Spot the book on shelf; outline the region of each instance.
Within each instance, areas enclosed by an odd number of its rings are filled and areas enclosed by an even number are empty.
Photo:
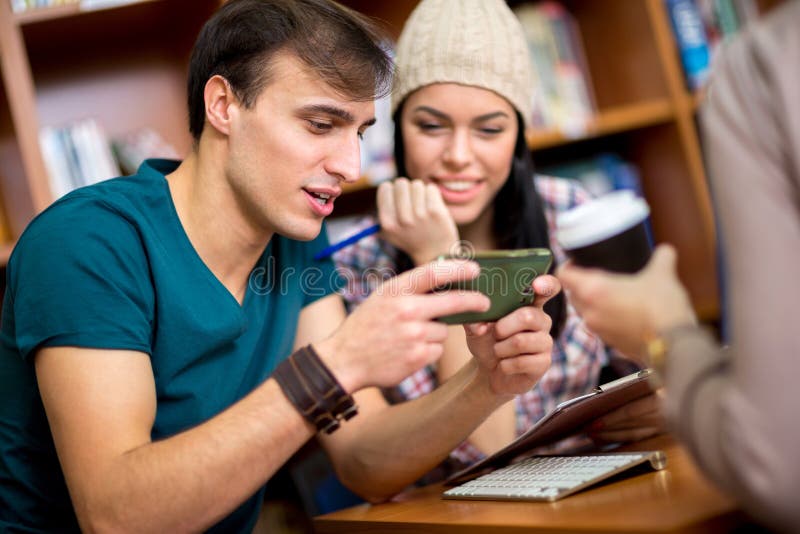
[[[706,82],[718,48],[724,41],[737,33],[760,15],[757,0],[664,0],[669,14],[672,28],[681,59],[688,88],[694,90],[700,88]]]
[[[76,4],[80,3],[80,0],[10,0],[13,12],[21,12],[36,9],[54,7],[69,4]]]
[[[110,140],[100,125],[93,119],[83,119],[60,127],[48,126],[41,128],[39,137],[41,150],[48,173],[51,189],[56,199],[74,189],[124,174],[133,174],[145,159],[154,158],[180,159],[179,153],[155,131],[149,128],[142,128],[117,136]]]
[[[170,144],[155,130],[145,127],[114,137],[111,142],[112,150],[123,173],[132,174],[136,172],[141,163],[150,158],[181,159],[176,149]]]
[[[580,33],[574,18],[562,4],[552,1],[545,1],[534,4],[525,4],[515,7],[514,11],[522,26],[530,52],[534,76],[534,85],[532,93],[533,108],[532,125],[540,129],[557,128],[570,137],[578,136],[585,131],[586,125],[595,112],[596,106]]]
[[[29,8],[27,0],[10,0],[11,10],[16,13],[24,11]]]
[[[688,87],[692,90],[698,89],[704,85],[710,73],[711,61],[711,51],[699,7],[694,0],[665,0],[672,28]]]
[[[104,9],[109,8],[142,2],[144,0],[80,0],[80,9],[86,11]]]
[[[94,119],[89,118],[76,121],[61,127],[45,126],[40,130],[39,139],[43,157],[48,173],[51,188],[54,198],[59,198],[73,189],[120,175],[120,170],[113,156],[108,138],[102,128]]]
[[[129,4],[137,3],[144,0],[10,0],[12,9],[16,13],[37,9],[55,7],[70,4],[78,4],[81,11],[88,11],[109,8]]]

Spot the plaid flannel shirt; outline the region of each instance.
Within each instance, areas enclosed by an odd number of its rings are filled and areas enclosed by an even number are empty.
[[[551,367],[531,390],[515,397],[516,435],[523,433],[561,402],[589,392],[598,382],[601,367],[609,362],[609,354],[600,338],[589,331],[572,306],[568,303],[564,329],[553,345]],[[396,274],[396,249],[374,235],[336,253],[333,260],[346,283],[341,291],[349,311],[362,302],[381,281]],[[556,264],[565,262],[565,254],[555,239],[555,221],[557,213],[571,208],[587,200],[589,196],[575,181],[538,175],[534,178],[537,191],[542,199],[551,238],[550,245]],[[394,403],[413,399],[433,391],[438,385],[435,365],[430,365],[409,376],[396,387],[384,391],[387,401]],[[467,440],[451,452],[450,467],[442,468],[448,471],[473,463],[485,456]],[[365,217],[354,224],[349,235],[376,223],[375,217]]]

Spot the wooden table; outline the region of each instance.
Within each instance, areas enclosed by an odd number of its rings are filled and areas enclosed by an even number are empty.
[[[374,505],[365,504],[317,517],[313,522],[317,533],[381,533],[390,532],[433,533],[454,532],[499,534],[509,532],[726,532],[749,523],[746,516],[738,510],[736,503],[716,490],[698,471],[686,451],[669,437],[661,436],[626,447],[622,450],[664,450],[667,456],[667,467],[661,471],[638,475],[581,492],[552,503],[450,500],[441,499],[442,485],[436,485],[409,491],[384,504]]]

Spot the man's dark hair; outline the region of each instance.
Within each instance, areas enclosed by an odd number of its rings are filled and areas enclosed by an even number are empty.
[[[279,51],[289,51],[311,68],[332,88],[355,101],[365,101],[386,95],[391,89],[392,61],[380,44],[385,41],[383,33],[365,17],[330,0],[231,0],[220,8],[202,28],[192,51],[188,77],[188,100],[190,131],[195,141],[199,140],[205,121],[204,86],[213,75],[221,75],[228,81],[236,97],[247,107],[253,106],[259,94],[270,81],[270,59]]]

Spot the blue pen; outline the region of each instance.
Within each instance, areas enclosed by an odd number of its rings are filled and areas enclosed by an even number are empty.
[[[314,256],[315,261],[327,258],[331,256],[338,251],[368,236],[375,234],[380,230],[380,224],[375,224],[349,237],[327,247]]]

